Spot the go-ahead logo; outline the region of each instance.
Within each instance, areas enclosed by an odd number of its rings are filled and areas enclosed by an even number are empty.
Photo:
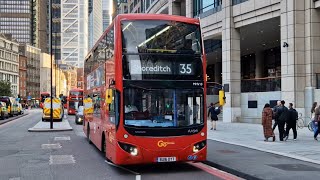
[[[171,145],[176,143],[172,142],[166,142],[162,140],[160,140],[160,142],[159,140],[157,144],[159,148],[160,147],[166,147],[166,146],[171,144]]]

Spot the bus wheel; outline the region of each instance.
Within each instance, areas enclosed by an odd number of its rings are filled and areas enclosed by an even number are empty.
[[[102,151],[105,156],[106,152],[106,147],[105,134],[103,133],[102,137],[101,148],[101,153]]]
[[[90,145],[91,143],[92,145],[92,141],[90,139],[90,127],[88,123],[87,132],[87,139]]]

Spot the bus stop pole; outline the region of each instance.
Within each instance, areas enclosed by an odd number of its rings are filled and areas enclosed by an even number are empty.
[[[51,98],[50,96],[51,100],[50,113],[50,129],[53,129],[53,97],[52,99],[53,95],[53,65],[52,54],[53,56],[52,51],[52,0],[49,0],[49,7],[48,5],[49,11],[49,28],[50,30],[49,35],[50,49],[50,53],[51,69]]]

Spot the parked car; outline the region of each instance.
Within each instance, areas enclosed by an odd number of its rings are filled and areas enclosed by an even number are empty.
[[[75,121],[76,124],[83,124],[84,118],[84,107],[83,106],[79,106],[78,110],[76,110]]]
[[[4,119],[9,117],[8,110],[7,112],[6,104],[4,102],[0,102],[0,115],[1,119]]]

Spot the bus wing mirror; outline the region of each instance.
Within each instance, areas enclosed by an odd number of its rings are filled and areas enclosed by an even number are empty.
[[[107,89],[106,92],[105,103],[107,104],[111,104],[112,102],[113,97],[113,93],[112,89]]]
[[[224,90],[219,90],[219,105],[222,106],[225,104],[225,99],[226,99]]]

